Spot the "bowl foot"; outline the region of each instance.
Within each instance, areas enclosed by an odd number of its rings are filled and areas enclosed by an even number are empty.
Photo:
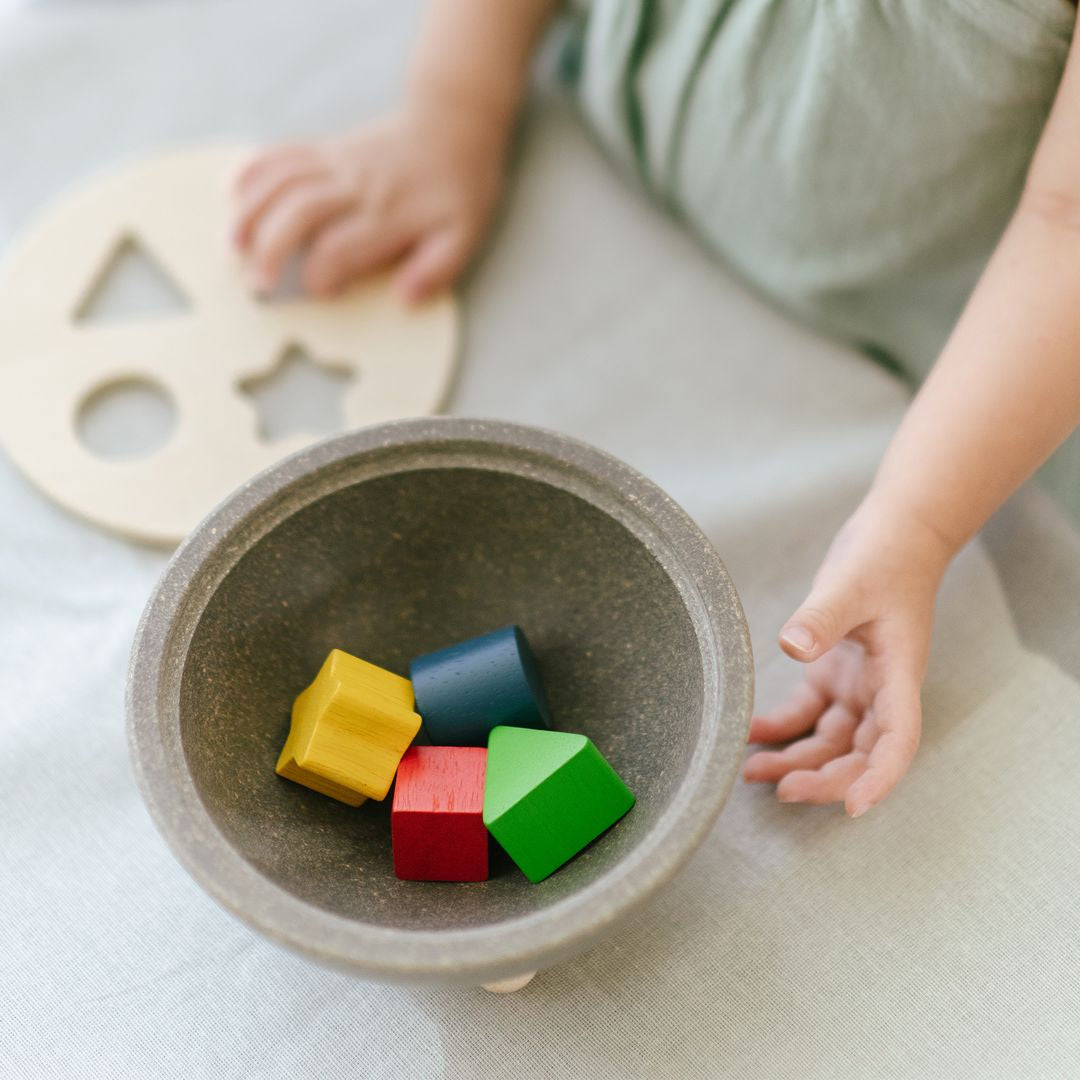
[[[537,973],[536,971],[531,971],[513,977],[482,984],[482,988],[493,993],[510,993],[520,990],[530,983]]]

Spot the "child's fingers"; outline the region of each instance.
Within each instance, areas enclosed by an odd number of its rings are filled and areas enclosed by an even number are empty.
[[[753,718],[748,735],[748,743],[771,743],[787,741],[811,729],[828,705],[828,698],[819,688],[804,680],[794,690],[786,701],[769,712]]]
[[[820,804],[842,801],[853,782],[865,771],[868,756],[862,751],[854,750],[849,753],[831,761],[814,771],[804,770],[791,772],[780,781],[777,788],[777,796],[780,802],[797,802]]]
[[[257,286],[267,289],[272,287],[277,280],[285,263],[318,228],[350,207],[351,195],[336,184],[312,184],[295,188],[281,197],[257,224],[251,240],[251,258]]]
[[[411,303],[424,299],[443,287],[449,286],[463,269],[468,259],[469,249],[466,234],[462,229],[450,227],[439,230],[424,237],[408,256],[396,279],[397,287],[406,300]]]
[[[855,731],[853,741],[853,748],[869,754],[879,737],[879,732],[873,717],[872,709],[867,709],[861,721]]]
[[[244,162],[232,177],[233,192],[238,195],[262,177],[266,172],[289,162],[313,158],[313,148],[311,144],[292,143],[268,147],[253,155]]]
[[[818,724],[815,734],[800,740],[779,751],[764,751],[753,754],[744,764],[743,776],[749,782],[775,782],[792,771],[817,769],[834,759],[841,757],[850,751],[857,720],[848,708],[840,703],[835,703],[826,710]]]
[[[810,595],[785,624],[779,633],[779,644],[783,651],[793,659],[806,663],[821,657],[841,641],[865,619],[859,592],[848,587],[845,582],[825,581],[815,583]]]
[[[412,240],[411,234],[400,226],[368,216],[354,214],[336,220],[323,229],[313,241],[304,263],[303,278],[305,290],[315,295],[329,295],[338,291],[351,281],[390,263],[400,256]]]
[[[238,248],[244,249],[249,245],[254,230],[259,220],[277,200],[281,198],[291,189],[302,183],[316,181],[325,171],[312,159],[298,159],[267,168],[245,188],[237,190],[237,206],[232,239]]]
[[[918,749],[921,729],[921,680],[907,676],[890,678],[873,699],[873,716],[879,735],[869,755],[866,772],[851,787],[845,800],[847,813],[854,818],[878,803],[892,790],[907,771]]]

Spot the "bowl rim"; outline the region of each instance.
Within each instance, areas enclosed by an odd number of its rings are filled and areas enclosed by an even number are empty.
[[[734,584],[713,546],[686,512],[654,483],[622,461],[580,440],[549,430],[499,420],[431,417],[390,421],[324,439],[279,461],[231,493],[195,528],[169,561],[144,609],[132,648],[125,693],[129,752],[138,786],[155,824],[179,861],[211,896],[240,919],[277,942],[327,964],[382,981],[478,983],[543,967],[582,949],[630,915],[678,871],[709,832],[735,780],[752,708],[754,673],[749,631]],[[537,911],[479,927],[422,930],[388,927],[346,918],[296,896],[255,869],[218,828],[194,786],[182,745],[178,709],[187,649],[205,609],[221,581],[252,546],[293,513],[345,487],[377,477],[432,467],[502,471],[547,483],[582,498],[612,516],[646,546],[678,590],[701,650],[704,690],[701,727],[687,773],[649,830],[620,861],[587,886]]]

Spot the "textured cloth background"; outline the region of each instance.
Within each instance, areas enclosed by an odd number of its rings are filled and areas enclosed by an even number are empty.
[[[628,929],[507,998],[476,991],[386,988],[322,970],[267,943],[218,909],[181,871],[152,827],[133,785],[123,740],[122,689],[131,632],[164,557],[97,533],[47,503],[0,457],[0,734],[4,765],[0,787],[0,1060],[11,1077],[518,1077],[1037,1078],[1080,1072],[1080,799],[1080,685],[1018,639],[1013,617],[1051,653],[1075,628],[1079,560],[1071,538],[1022,508],[995,526],[990,540],[1007,567],[1005,589],[980,543],[965,551],[946,583],[927,688],[925,742],[910,777],[885,805],[853,824],[834,809],[778,806],[769,790],[738,785],[715,829],[687,870]],[[757,648],[761,704],[777,700],[797,675],[772,644],[777,627],[801,597],[833,530],[856,502],[905,404],[905,391],[878,368],[786,324],[735,287],[684,234],[620,185],[563,107],[540,105],[524,138],[504,219],[464,293],[468,341],[452,411],[540,423],[588,439],[639,466],[682,502],[713,537],[743,596]],[[191,138],[333,130],[390,102],[413,21],[408,9],[357,0],[224,0],[202,4],[36,9],[0,25],[0,213],[7,232],[65,183],[128,153]]]

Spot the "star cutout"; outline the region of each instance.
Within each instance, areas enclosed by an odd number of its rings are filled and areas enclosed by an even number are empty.
[[[347,425],[343,407],[343,394],[354,378],[352,373],[330,363],[316,360],[302,347],[292,344],[286,347],[269,371],[243,380],[239,385],[241,392],[251,399],[257,415],[259,437],[268,442],[274,442],[294,434],[323,436],[344,430]]]

